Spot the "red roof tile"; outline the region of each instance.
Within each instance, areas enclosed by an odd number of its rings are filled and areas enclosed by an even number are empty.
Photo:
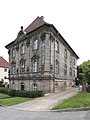
[[[3,67],[8,68],[9,67],[9,63],[2,57],[0,57],[0,67]]]
[[[43,16],[39,17],[39,16],[25,29],[25,32],[28,33],[43,25],[45,24],[49,24],[44,21],[44,17]]]

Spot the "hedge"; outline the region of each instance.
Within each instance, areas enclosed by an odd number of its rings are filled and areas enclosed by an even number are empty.
[[[2,87],[0,87],[0,93],[8,94],[8,88]]]
[[[40,97],[44,96],[44,95],[43,91],[25,91],[24,89],[24,91],[12,89],[9,89],[4,87],[0,87],[0,91],[1,93],[5,93],[13,97],[24,97],[33,98]]]

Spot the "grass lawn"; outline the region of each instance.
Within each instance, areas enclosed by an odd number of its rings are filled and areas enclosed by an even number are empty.
[[[66,100],[62,103],[58,105],[53,108],[54,110],[57,109],[61,109],[70,108],[74,108],[85,107],[90,106],[90,93],[78,93],[77,95],[73,97],[68,99],[69,100]]]
[[[6,94],[0,93],[0,99],[3,98],[5,98],[10,97],[10,96]]]
[[[0,104],[2,104],[6,106],[10,106],[18,104],[24,102],[32,100],[34,98],[28,98],[18,97],[6,98],[11,96],[8,96],[10,95],[0,93],[0,99],[1,97],[0,102]],[[6,99],[1,99],[4,98]]]

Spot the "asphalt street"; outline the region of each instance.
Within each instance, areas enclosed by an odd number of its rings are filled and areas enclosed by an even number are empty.
[[[90,111],[83,111],[69,112],[53,112],[39,111],[41,112],[37,111],[39,112],[33,111],[31,111],[17,110],[9,108],[0,107],[0,120],[90,120]]]

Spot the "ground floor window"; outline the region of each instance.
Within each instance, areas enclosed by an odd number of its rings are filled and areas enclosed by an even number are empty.
[[[22,91],[25,90],[25,84],[23,83],[21,83],[21,89]]]

